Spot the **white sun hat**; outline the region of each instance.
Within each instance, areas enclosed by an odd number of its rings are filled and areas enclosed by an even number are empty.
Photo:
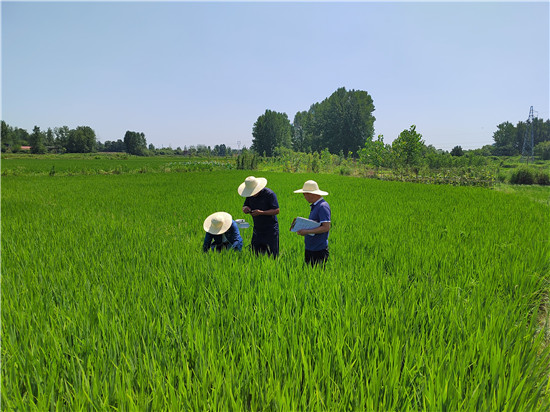
[[[263,189],[267,184],[267,179],[263,178],[257,178],[253,176],[248,176],[245,180],[238,188],[238,192],[240,196],[244,197],[248,197],[253,196]]]
[[[302,189],[295,190],[294,193],[309,193],[324,196],[324,195],[328,195],[328,192],[323,191],[319,189],[317,182],[312,180],[307,180],[304,184]]]
[[[229,229],[232,224],[232,217],[229,213],[223,212],[217,212],[208,216],[203,223],[203,227],[205,231],[211,234],[215,235],[224,233]]]

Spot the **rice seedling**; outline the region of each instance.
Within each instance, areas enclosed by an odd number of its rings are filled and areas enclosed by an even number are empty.
[[[470,187],[430,186],[328,175],[262,174],[279,197],[280,259],[253,256],[250,251],[203,254],[203,218],[220,209],[250,221],[241,211],[242,201],[235,190],[249,172],[226,171],[75,176],[5,176],[2,180],[2,364],[1,401],[5,410],[107,409],[182,410],[548,410],[548,351],[538,319],[548,290],[550,216],[546,205],[508,194]],[[288,231],[292,218],[309,214],[304,198],[291,192],[312,177],[327,191],[331,207],[330,258],[324,271],[304,266],[302,238]],[[241,230],[246,245],[250,243],[251,229]]]

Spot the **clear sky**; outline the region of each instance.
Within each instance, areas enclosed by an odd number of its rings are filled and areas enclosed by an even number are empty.
[[[378,2],[295,2],[161,2],[2,2],[2,117],[9,125],[31,130],[37,124],[42,130],[62,126],[91,126],[100,141],[123,139],[126,130],[142,132],[155,147],[225,144],[233,148],[251,145],[253,124],[267,109],[286,113],[292,123],[295,114],[330,96],[338,87],[368,91],[375,104],[375,136],[383,133],[386,144],[414,124],[426,143],[448,151],[457,144],[468,150],[493,143],[492,137],[498,123],[526,120],[532,105],[539,118],[549,119],[549,2],[520,3]]]

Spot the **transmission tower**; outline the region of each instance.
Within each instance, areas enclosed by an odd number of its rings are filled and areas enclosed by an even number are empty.
[[[530,159],[534,163],[534,123],[533,106],[530,107],[529,117],[527,121],[524,138],[521,162],[526,161],[528,164]]]

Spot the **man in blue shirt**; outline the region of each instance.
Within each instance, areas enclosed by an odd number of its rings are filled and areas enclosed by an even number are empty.
[[[279,206],[277,197],[273,191],[266,187],[268,179],[249,176],[245,180],[238,188],[239,195],[246,198],[242,209],[245,214],[250,214],[253,218],[254,225],[251,246],[253,251],[257,253],[266,253],[273,257],[277,257],[279,253],[279,230],[278,221],[276,215],[279,214]]]
[[[203,227],[206,232],[203,244],[203,251],[207,252],[210,250],[220,251],[226,249],[242,251],[243,241],[240,235],[237,224],[232,218],[230,214],[225,212],[217,212],[207,217],[203,224]]]
[[[320,190],[317,182],[308,179],[304,184],[302,189],[295,190],[294,193],[302,193],[305,199],[310,203],[311,209],[309,219],[320,223],[320,226],[313,229],[303,229],[295,232],[305,238],[305,262],[313,266],[320,263],[325,264],[329,256],[328,241],[328,237],[331,225],[331,210],[329,205],[323,197],[329,194],[327,192]]]

